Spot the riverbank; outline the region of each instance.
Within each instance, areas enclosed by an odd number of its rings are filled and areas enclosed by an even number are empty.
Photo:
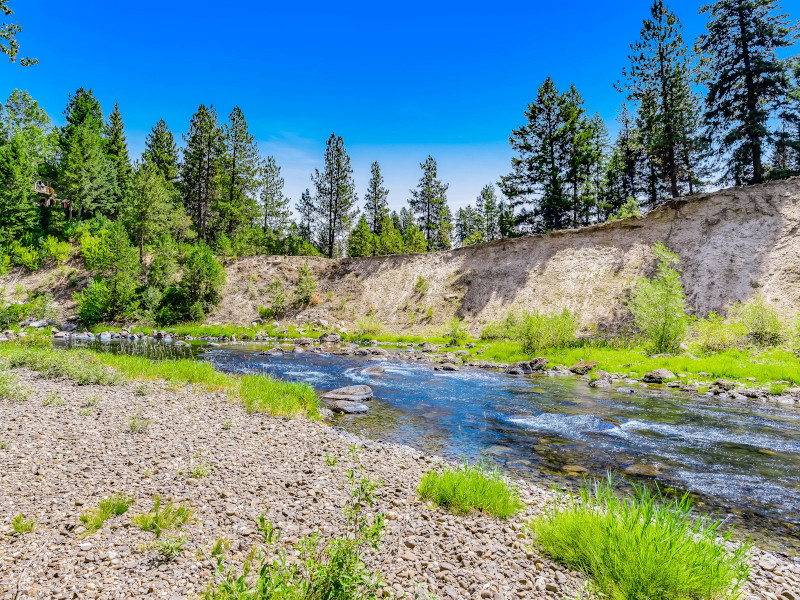
[[[346,472],[360,464],[369,478],[383,480],[376,509],[387,514],[388,531],[380,553],[369,557],[371,567],[380,569],[394,594],[410,593],[423,584],[440,598],[560,598],[581,596],[582,578],[530,550],[522,524],[550,504],[552,492],[521,482],[517,483],[527,509],[506,522],[478,514],[456,517],[419,501],[414,492],[421,475],[440,461],[405,447],[363,441],[318,422],[248,413],[226,393],[161,381],[79,386],[67,379],[46,379],[26,369],[16,369],[20,385],[30,392],[26,402],[0,401],[0,418],[6,426],[0,458],[0,521],[3,525],[0,553],[1,598],[191,598],[213,579],[213,564],[197,552],[224,536],[230,548],[224,551],[232,565],[239,567],[258,538],[254,519],[262,513],[284,530],[281,542],[292,556],[294,542],[313,530],[332,536],[343,523],[341,509],[347,499]],[[196,512],[187,526],[188,540],[175,560],[159,564],[152,550],[141,550],[154,536],[131,525],[130,515],[149,511],[156,493],[169,500],[188,503]],[[745,588],[745,597],[763,599],[794,598],[800,585],[800,564],[778,555],[754,551],[751,583]],[[102,529],[84,538],[80,515],[104,497],[119,492],[136,498],[128,514],[110,518]],[[33,533],[12,535],[10,521],[18,512],[38,521]],[[135,414],[148,425],[136,434],[129,423]]]

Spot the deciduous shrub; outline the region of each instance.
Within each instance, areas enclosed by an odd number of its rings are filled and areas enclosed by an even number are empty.
[[[295,304],[299,306],[306,306],[312,303],[313,297],[317,286],[317,282],[309,265],[307,259],[298,271],[298,282],[293,294]]]
[[[452,318],[448,325],[446,336],[449,340],[451,344],[456,346],[464,344],[469,338],[469,334],[466,326],[462,320],[457,318]]]
[[[259,317],[269,319],[277,318],[285,312],[286,308],[286,301],[285,292],[283,284],[280,280],[275,280],[269,286],[266,306],[259,305]]]
[[[750,341],[757,346],[769,347],[781,344],[785,338],[784,328],[779,314],[775,308],[767,303],[762,295],[757,294],[745,304],[738,307],[734,310],[734,318],[741,322]]]
[[[68,260],[70,252],[72,248],[69,242],[63,242],[52,236],[48,236],[42,240],[42,247],[43,253],[46,258],[55,260],[57,263],[62,264]]]
[[[521,319],[516,328],[516,337],[520,342],[524,351],[530,354],[540,352],[542,349],[564,347],[575,340],[578,327],[578,316],[565,309],[559,313],[543,313],[536,310],[523,312]]]
[[[655,353],[674,353],[686,336],[689,321],[685,305],[685,295],[678,269],[679,261],[678,256],[659,242],[652,247],[658,262],[655,275],[651,278],[639,278],[633,290],[629,303],[629,307],[637,327],[650,343],[650,349]]]
[[[705,353],[713,353],[722,352],[742,345],[746,338],[746,328],[738,321],[725,319],[720,315],[711,310],[707,318],[695,321],[692,326],[694,338],[701,351]]]

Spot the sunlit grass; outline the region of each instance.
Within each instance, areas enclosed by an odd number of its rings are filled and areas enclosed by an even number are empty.
[[[611,479],[583,487],[578,499],[560,497],[544,515],[531,521],[527,527],[537,547],[558,562],[587,574],[602,597],[623,600],[634,599],[663,600],[716,600],[737,598],[739,589],[750,573],[745,560],[749,544],[742,544],[731,554],[724,546],[730,535],[719,537],[720,522],[694,516],[689,495],[668,503],[660,494],[639,486],[632,498],[621,498],[614,493]]]
[[[471,465],[464,461],[463,465],[455,468],[444,467],[442,472],[430,471],[423,476],[418,487],[418,495],[423,500],[428,500],[457,514],[465,514],[473,510],[480,510],[504,519],[520,511],[524,506],[514,485],[505,478],[497,467],[491,467],[484,462]]]
[[[314,418],[318,418],[319,400],[313,388],[306,383],[295,383],[277,380],[265,375],[246,375],[239,378],[238,387],[232,389],[242,401],[245,408],[248,412],[267,412],[273,415],[290,416],[301,414]]]
[[[104,498],[100,501],[97,509],[88,510],[81,514],[80,519],[86,526],[86,531],[83,535],[84,537],[97,531],[102,528],[106,520],[112,517],[124,514],[129,508],[134,501],[133,497],[119,493],[112,496]]]

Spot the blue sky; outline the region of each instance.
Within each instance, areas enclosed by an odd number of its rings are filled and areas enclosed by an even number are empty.
[[[611,130],[622,96],[611,87],[626,64],[628,48],[648,13],[649,1],[500,2],[475,4],[442,2],[354,3],[189,2],[184,0],[67,3],[62,0],[10,0],[22,29],[22,53],[37,57],[41,64],[28,69],[5,64],[0,71],[0,93],[4,98],[15,87],[29,90],[56,122],[61,124],[68,94],[81,86],[93,88],[107,115],[116,100],[120,103],[132,156],[139,156],[150,127],[162,116],[179,139],[199,103],[213,104],[223,121],[236,103],[242,108],[263,153],[275,155],[286,180],[286,192],[295,200],[310,183],[309,174],[322,163],[325,141],[332,131],[342,136],[351,155],[360,198],[368,182],[370,162],[378,160],[386,177],[392,208],[402,207],[419,177],[419,165],[429,153],[438,160],[440,177],[450,185],[449,200],[453,208],[473,202],[481,187],[509,170],[508,135],[523,122],[523,112],[548,74],[564,89],[573,82],[584,96],[588,110],[599,112]],[[688,41],[702,31],[705,15],[698,15],[699,2],[682,0],[669,3],[682,20]]]

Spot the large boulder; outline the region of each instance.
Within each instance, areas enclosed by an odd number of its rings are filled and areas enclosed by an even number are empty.
[[[370,399],[373,397],[373,391],[371,387],[364,385],[354,385],[335,389],[328,392],[322,395],[322,398],[328,400],[343,400],[353,402],[358,402]]]
[[[385,368],[379,365],[376,365],[365,368],[363,372],[365,374],[372,375],[376,375],[385,373]]]
[[[459,367],[451,363],[447,362],[446,363],[438,364],[434,366],[434,371],[458,371]]]
[[[338,343],[342,341],[341,336],[337,333],[327,333],[319,336],[319,341],[325,343]]]
[[[568,368],[570,372],[580,375],[585,375],[595,367],[598,363],[598,361],[581,361]]]
[[[532,371],[538,371],[544,369],[549,363],[549,359],[542,357],[537,357],[529,361],[529,364]]]
[[[653,383],[660,384],[666,382],[664,381],[675,379],[676,375],[671,371],[665,368],[653,370],[645,374],[641,380],[647,383]]]
[[[435,352],[439,350],[438,346],[428,342],[426,342],[421,345],[421,350],[424,352]]]

